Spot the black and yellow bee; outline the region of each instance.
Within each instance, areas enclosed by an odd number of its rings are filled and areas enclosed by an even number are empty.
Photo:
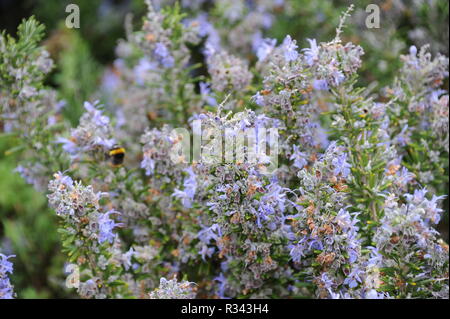
[[[364,108],[363,111],[363,113],[359,115],[361,118],[365,118],[368,114],[369,113],[368,109]]]
[[[109,159],[111,159],[111,163],[113,167],[118,167],[122,166],[124,161],[125,155],[125,148],[121,147],[122,146],[115,145],[109,150],[108,155],[107,153]]]

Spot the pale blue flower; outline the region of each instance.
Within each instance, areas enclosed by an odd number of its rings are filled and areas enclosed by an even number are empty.
[[[69,139],[61,137],[58,137],[55,142],[58,144],[62,144],[62,147],[64,151],[71,155],[74,155],[78,153],[79,152],[79,148],[76,143]]]
[[[333,167],[334,165],[334,174],[337,175],[341,174],[345,179],[350,173],[350,170],[351,166],[347,161],[347,153],[343,153],[343,154],[338,155],[338,157],[333,159],[332,162]]]
[[[329,88],[327,81],[324,79],[315,79],[313,82],[313,88],[317,90],[322,90],[327,91]]]
[[[112,243],[116,235],[113,232],[114,228],[122,226],[122,224],[120,223],[116,223],[114,220],[110,219],[110,215],[113,214],[118,214],[115,210],[111,210],[106,213],[102,214],[98,219],[98,224],[99,230],[98,239],[99,243],[102,243],[106,241]]]
[[[344,283],[346,285],[350,288],[355,288],[359,285],[358,284],[362,282],[362,277],[364,273],[360,268],[356,267],[354,268],[353,268],[349,275],[345,278]]]
[[[218,282],[217,295],[222,299],[229,299],[225,296],[225,292],[228,285],[228,281],[227,279],[221,271],[220,275],[214,278],[214,281]]]
[[[147,58],[144,57],[139,60],[138,64],[134,67],[133,72],[136,82],[137,83],[141,85],[144,84],[145,78],[148,73],[153,70],[157,70],[157,66],[154,62],[150,62]]]
[[[201,82],[199,83],[200,93],[204,102],[211,106],[215,106],[218,104],[216,99],[213,96],[213,94],[209,83]]]
[[[409,127],[407,123],[402,129],[400,133],[395,137],[396,142],[401,146],[403,147],[410,143],[410,141],[411,131],[407,129],[409,129]]]
[[[297,50],[298,47],[295,40],[292,40],[291,36],[287,35],[283,42],[282,46],[284,55],[286,62],[290,62],[295,60],[297,59],[299,54]]]
[[[256,104],[259,106],[264,106],[265,104],[264,97],[260,94],[259,90],[252,98],[252,99],[255,103]]]
[[[293,159],[294,163],[293,166],[299,169],[301,169],[308,164],[307,157],[307,155],[299,150],[299,146],[297,145],[293,145],[293,150],[292,154],[289,159],[292,161]]]
[[[306,244],[304,242],[305,239],[302,239],[301,241],[296,244],[292,245],[289,245],[288,248],[290,249],[289,253],[291,257],[291,259],[295,262],[300,262],[303,257],[305,257]]]
[[[341,84],[345,79],[345,77],[341,70],[337,69],[335,69],[331,74],[332,80],[332,84],[335,86],[337,86]]]
[[[140,165],[141,168],[145,169],[147,177],[148,176],[150,176],[154,174],[155,168],[155,161],[149,156],[144,155],[143,159]]]
[[[274,39],[267,38],[262,40],[261,41],[256,50],[256,56],[258,57],[258,61],[262,61],[266,59],[266,58],[274,49],[278,40]]]
[[[3,254],[0,253],[0,299],[13,299],[14,295],[13,288],[10,282],[8,275],[13,273],[13,264],[7,259],[15,257],[14,255],[7,256]]]
[[[365,299],[384,299],[384,295],[382,293],[378,293],[375,289],[370,289],[365,295]]]
[[[206,257],[211,257],[216,250],[214,247],[208,247],[207,245],[203,244],[201,250],[199,251],[199,255],[201,255],[203,261],[206,261]]]
[[[134,251],[133,247],[130,247],[130,248],[127,252],[122,255],[122,263],[125,269],[126,270],[130,269],[132,265],[132,261],[131,260],[134,255],[135,255],[135,251]]]
[[[193,171],[192,167],[190,167],[183,170],[188,174],[188,178],[185,178],[183,185],[185,189],[181,190],[177,188],[172,195],[173,196],[181,200],[182,203],[185,208],[191,208],[192,204],[196,191],[197,188],[196,175]]]
[[[212,226],[203,228],[202,230],[198,232],[197,237],[201,241],[206,244],[210,244],[211,240],[216,241],[220,240],[219,239],[222,235],[220,227],[218,224],[213,224]]]
[[[309,236],[303,236],[296,244],[292,244],[288,246],[288,249],[290,249],[290,253],[291,259],[295,262],[300,262],[302,258],[306,256],[310,251],[315,249],[318,250],[323,250],[323,246],[322,242],[316,239]]]
[[[310,45],[310,48],[307,48],[303,49],[304,54],[306,62],[311,66],[317,62],[319,58],[319,48],[315,39],[307,39]]]
[[[103,115],[101,110],[98,109],[99,106],[97,101],[92,104],[91,103],[86,101],[85,103],[84,101],[84,107],[86,110],[90,115],[93,123],[94,123],[99,126],[106,126],[108,125],[110,121],[108,117]]]
[[[324,272],[320,277],[321,282],[326,290],[331,289],[334,284],[334,281],[330,278],[328,273]]]
[[[9,258],[13,258],[17,256],[13,255],[7,256],[5,255],[0,253],[0,274],[8,274],[6,273],[12,274],[13,272],[13,263],[8,260]]]
[[[157,44],[156,42],[156,47],[154,52],[158,59],[161,64],[166,68],[170,68],[174,66],[175,61],[173,57],[170,53],[167,47],[162,43],[158,42]]]

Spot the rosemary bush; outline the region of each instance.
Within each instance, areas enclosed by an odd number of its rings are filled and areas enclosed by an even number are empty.
[[[15,139],[15,147],[6,152],[18,154],[17,172],[38,191],[46,194],[51,211],[55,213],[62,250],[67,258],[67,286],[86,298],[448,298],[448,246],[434,227],[440,222],[448,177],[448,92],[444,89],[448,78],[448,58],[427,46],[402,48],[391,59],[397,69],[385,73],[380,82],[358,77],[365,64],[363,46],[346,40],[345,30],[353,5],[337,19],[335,34],[326,42],[307,38],[308,46],[302,49],[291,35],[283,35],[283,41],[265,37],[278,13],[295,11],[296,1],[213,1],[209,8],[201,1],[166,1],[146,1],[148,8],[141,29],[134,31],[129,22],[125,39],[119,41],[113,66],[105,71],[97,88],[89,88],[96,81],[74,84],[81,94],[91,97],[79,106],[81,118],[72,119],[76,98],[67,89],[67,79],[78,71],[67,67],[58,80],[61,89],[49,87],[45,81],[55,64],[41,42],[45,28],[32,17],[22,22],[15,38],[3,32],[0,36],[0,97],[2,138]],[[15,256],[0,255],[0,298],[15,297],[10,277]],[[269,155],[259,151],[252,162],[245,155],[253,146],[277,150]],[[77,61],[89,60],[84,73],[98,70],[85,54],[68,57]],[[235,148],[226,143],[244,134],[255,137]],[[194,148],[187,153],[173,156],[192,141],[184,132],[191,132]],[[260,132],[273,129],[270,141],[260,142]],[[369,65],[377,63],[372,53]],[[369,52],[381,49],[369,46]]]

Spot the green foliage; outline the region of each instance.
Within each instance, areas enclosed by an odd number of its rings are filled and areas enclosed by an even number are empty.
[[[4,86],[13,84],[15,80],[8,71],[9,67],[20,68],[26,66],[30,66],[28,62],[36,59],[41,52],[38,48],[38,44],[44,36],[44,25],[38,23],[34,17],[27,20],[24,19],[18,30],[18,40],[2,32],[0,35],[0,80]],[[31,66],[30,69],[26,70],[36,76],[33,82],[37,83],[42,77],[42,72],[39,72],[36,66]]]
[[[59,87],[60,98],[66,102],[63,113],[66,118],[68,118],[73,126],[77,125],[83,111],[82,106],[84,101],[89,99],[99,81],[100,67],[93,57],[86,41],[80,35],[77,31],[67,30],[62,25],[59,31],[62,43],[64,44],[63,48],[59,54],[59,58],[58,69],[55,75],[55,82]]]
[[[47,200],[44,194],[36,192],[31,185],[27,185],[14,170],[16,166],[17,156],[13,155],[5,156],[5,151],[12,148],[14,144],[4,138],[0,137],[0,237],[9,239],[0,245],[10,248],[16,256],[14,259],[15,271],[12,278],[16,290],[20,292],[20,298],[35,298],[64,297],[70,296],[70,292],[64,288],[64,280],[63,267],[65,259],[60,250],[60,241],[56,232],[57,226],[57,217],[48,209]]]

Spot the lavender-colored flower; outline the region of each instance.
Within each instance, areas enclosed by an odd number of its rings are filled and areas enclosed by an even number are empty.
[[[368,267],[373,266],[379,266],[381,265],[383,260],[383,256],[381,255],[379,250],[375,247],[370,246],[366,248],[369,250],[370,250],[370,257],[367,263],[367,265]]]
[[[168,280],[164,277],[160,279],[160,286],[153,291],[149,295],[150,299],[194,299],[196,294],[193,288],[193,283],[185,281],[181,282],[177,282],[176,278]]]
[[[331,73],[330,75],[332,80],[331,82],[334,86],[338,86],[339,85],[345,80],[345,76],[342,72],[342,71],[336,68]]]
[[[97,100],[94,104],[87,102],[84,103],[84,107],[86,111],[81,118],[79,126],[71,131],[71,135],[69,139],[59,137],[56,142],[63,144],[63,149],[71,155],[72,159],[76,159],[86,154],[103,153],[113,147],[116,143],[115,139],[112,136],[112,129],[110,126],[110,121],[108,117],[104,115]]]
[[[317,90],[320,90],[327,91],[329,88],[327,81],[323,79],[315,79],[313,82],[313,88]]]
[[[421,188],[423,189],[415,189],[413,194],[405,194],[405,198],[410,202],[415,205],[418,205],[425,200],[426,200],[426,195],[428,192],[429,191],[425,188]]]
[[[206,42],[209,47],[214,48],[217,50],[220,49],[220,43],[221,41],[219,33],[212,23],[209,22],[207,13],[202,13],[194,20],[196,21],[198,25],[197,29],[198,31],[198,35],[201,37],[207,37]]]
[[[274,39],[267,38],[262,40],[256,50],[256,56],[258,57],[258,61],[262,61],[266,59],[274,49],[278,40]]]
[[[307,40],[310,44],[310,48],[307,48],[303,49],[304,54],[306,62],[311,66],[315,64],[318,61],[319,57],[319,48],[315,39],[307,39]]]
[[[99,230],[98,239],[99,243],[110,242],[111,244],[116,236],[113,232],[113,231],[115,227],[119,227],[123,224],[117,223],[112,219],[110,217],[111,214],[118,214],[115,210],[111,210],[106,213],[102,214],[98,219],[98,224]]]
[[[204,102],[211,106],[215,106],[217,105],[217,101],[213,96],[213,94],[211,90],[210,85],[209,83],[201,82],[199,83],[200,93]]]
[[[303,257],[305,257],[306,244],[301,240],[301,241],[296,244],[288,246],[289,250],[290,249],[289,253],[291,257],[291,259],[295,262],[300,262]]]
[[[359,285],[358,284],[362,282],[362,277],[364,273],[364,271],[357,267],[356,267],[354,268],[353,268],[349,275],[345,278],[344,283],[346,285],[350,288],[355,288]]]
[[[149,71],[156,70],[157,66],[154,62],[150,62],[147,58],[141,58],[138,63],[134,68],[133,72],[137,83],[141,85],[144,84],[146,76],[149,72]]]
[[[403,147],[410,143],[410,138],[411,132],[408,130],[409,126],[407,125],[405,125],[402,129],[400,133],[397,135],[395,139],[398,144]]]
[[[101,87],[107,94],[111,94],[112,93],[119,88],[121,81],[119,76],[109,68],[104,72],[104,73],[101,80]]]
[[[5,255],[0,253],[0,274],[5,274],[9,273],[12,274],[13,270],[13,266],[12,262],[8,261],[9,258],[13,258],[16,256],[14,255],[7,256]]]
[[[214,253],[216,250],[216,248],[214,247],[208,247],[207,245],[203,244],[202,243],[201,248],[199,252],[199,256],[200,254],[202,258],[202,260],[206,262],[206,257],[211,257]]]
[[[417,47],[414,45],[412,45],[409,49],[409,53],[411,56],[416,57],[417,55]]]
[[[111,149],[115,144],[116,146],[116,140],[113,138],[109,138],[95,137],[94,139],[94,143],[99,146],[102,146],[103,148],[103,149],[107,150]]]
[[[132,246],[127,252],[122,255],[122,262],[123,266],[125,269],[126,270],[130,269],[132,266],[131,258],[136,254]]]
[[[328,273],[324,272],[320,277],[320,281],[323,286],[324,289],[331,289],[334,284],[334,281],[330,278]]]
[[[411,66],[412,66],[417,70],[421,69],[420,68],[420,64],[418,58],[417,60],[417,55],[418,51],[416,46],[414,45],[412,45],[409,49],[409,54],[411,58],[408,60],[408,64]]]
[[[62,145],[63,150],[69,154],[74,155],[79,151],[79,148],[76,143],[69,139],[61,137],[58,137],[55,142]]]
[[[247,61],[230,54],[223,50],[216,51],[214,48],[211,52],[209,52],[207,57],[208,71],[211,76],[211,86],[213,90],[220,92],[232,89],[238,92],[244,90],[251,82],[253,75],[249,69]]]
[[[175,189],[175,192],[171,195],[181,200],[182,203],[185,208],[190,208],[192,207],[192,203],[196,192],[197,186],[196,175],[191,167],[188,168],[184,170],[188,175],[188,178],[185,179],[183,184],[184,188],[183,190]]]
[[[358,221],[355,217],[353,220],[349,212],[345,209],[340,209],[336,217],[335,216],[335,221],[339,227],[341,227],[344,231],[349,229],[355,226],[355,225]]]
[[[91,117],[92,121],[98,126],[105,126],[109,125],[110,119],[106,116],[104,116],[97,106],[97,102],[93,103],[95,104],[90,104],[92,103],[86,101],[85,103],[84,101],[84,107]]]
[[[378,293],[375,289],[370,289],[365,295],[365,299],[384,299],[384,295],[382,293]]]
[[[97,284],[94,279],[88,279],[87,281],[79,283],[79,287],[78,292],[82,298],[86,298],[87,299],[92,298],[96,296],[98,296],[99,290],[99,288]]]
[[[56,174],[60,176],[59,182],[66,187],[69,188],[73,187],[74,185],[73,179],[71,177],[60,172],[59,172]]]
[[[290,160],[293,160],[294,162],[293,166],[299,169],[301,169],[308,164],[307,157],[306,153],[300,151],[298,145],[293,145],[293,152],[291,156],[290,155]]]
[[[8,275],[13,273],[13,264],[7,259],[15,257],[14,255],[6,256],[5,255],[0,253],[0,299],[13,299],[14,297],[13,287],[10,282]]]
[[[346,243],[347,244],[345,248],[349,257],[348,258],[348,262],[351,264],[355,263],[359,258],[360,256],[360,244],[361,244],[360,240],[355,237],[357,237],[357,233],[358,227],[354,227],[349,230],[347,235],[348,237]],[[355,218],[353,223],[357,223],[358,222]]]
[[[303,236],[296,244],[292,244],[288,246],[288,249],[290,249],[290,253],[291,259],[295,262],[300,262],[302,258],[306,256],[310,251],[315,249],[320,250],[324,249],[323,248],[323,244],[318,239],[310,237],[311,236]]]
[[[333,167],[334,165],[334,174],[337,175],[341,174],[345,179],[350,173],[350,170],[351,166],[347,161],[347,153],[343,153],[343,154],[338,155],[338,157],[333,159],[332,162]]]
[[[398,171],[397,171],[396,175],[395,184],[404,189],[408,186],[410,182],[414,180],[415,176],[415,174],[411,173],[406,167],[402,167],[402,169]]]
[[[205,47],[202,52],[206,58],[210,58],[216,54],[220,49],[220,48],[215,46],[215,45],[209,42],[206,42],[205,45]]]
[[[218,224],[214,224],[211,226],[205,228],[198,232],[197,238],[204,243],[209,244],[210,244],[211,240],[216,241],[218,241],[221,236],[222,236],[220,227]]]
[[[404,282],[400,290],[391,290],[395,297],[448,297],[448,245],[440,239],[435,225],[442,217],[440,189],[433,178],[445,164],[442,154],[448,151],[448,92],[441,89],[448,76],[448,58],[413,47],[402,58],[403,66],[391,87],[380,94],[354,84],[364,51],[360,46],[343,42],[340,36],[348,12],[344,14],[333,41],[320,43],[308,38],[309,47],[300,51],[295,40],[288,35],[280,45],[273,39],[264,38],[264,29],[271,25],[281,9],[293,10],[284,0],[182,0],[180,5],[195,16],[180,21],[178,10],[162,9],[166,0],[146,0],[149,9],[141,32],[128,32],[127,40],[119,43],[115,68],[103,80],[109,111],[117,116],[113,122],[97,102],[84,104],[84,112],[77,127],[64,134],[64,121],[52,96],[56,94],[41,82],[52,66],[47,54],[31,44],[34,53],[9,44],[0,33],[0,50],[11,63],[1,73],[11,80],[0,91],[1,116],[5,130],[23,138],[26,145],[33,145],[23,156],[17,170],[26,180],[36,185],[42,176],[47,185],[48,167],[66,167],[88,185],[59,172],[48,184],[48,202],[60,219],[64,250],[83,270],[77,292],[84,298],[140,297],[150,290],[149,298],[194,298],[196,293],[192,283],[161,278],[161,270],[165,276],[195,273],[199,264],[204,264],[201,296],[264,298],[270,297],[369,298],[390,297],[384,290]],[[206,142],[194,147],[195,164],[186,166],[185,156],[172,156],[175,149],[188,141],[172,128],[190,124],[196,137]],[[119,134],[130,154],[129,167],[114,169],[107,167],[105,155],[115,143],[114,132]],[[10,281],[12,266],[7,257],[0,254],[0,297],[14,297]],[[191,47],[197,47],[205,42],[206,66],[208,75],[199,83],[191,55]],[[363,172],[352,175],[351,163],[360,159],[367,163]],[[405,193],[414,187],[412,170],[417,174],[417,181],[429,187]],[[263,141],[263,129],[278,128],[278,132]],[[58,158],[60,148],[70,155],[71,163]],[[267,165],[277,159],[278,150],[281,161],[275,171]],[[136,141],[140,135],[142,146],[142,163]],[[57,144],[45,143],[57,131]],[[31,63],[13,56],[37,57]],[[408,156],[407,145],[420,156]],[[373,102],[377,96],[386,96],[382,103]],[[126,224],[128,230],[123,233],[116,229]],[[258,62],[252,60],[251,49],[256,55]],[[214,112],[206,111],[221,102]],[[378,200],[384,195],[386,199],[383,206]],[[206,8],[213,14],[200,13]],[[94,187],[107,192],[94,192]]]
[[[217,282],[218,282],[217,295],[222,299],[228,299],[225,295],[225,294],[228,284],[227,278],[225,277],[223,273],[219,273],[221,274],[213,279]]]
[[[107,194],[94,192],[92,186],[84,186],[79,182],[75,182],[69,177],[60,172],[59,172],[54,175],[54,180],[49,181],[49,186],[50,194],[46,196],[49,198],[49,205],[56,210],[57,215],[66,217],[75,215],[76,211],[79,215],[83,215],[93,210],[99,209],[99,200]]]
[[[252,98],[252,99],[255,103],[256,104],[259,106],[263,106],[265,105],[264,98],[260,93],[259,90]]]
[[[166,45],[162,43],[158,42],[157,44],[156,42],[156,47],[154,52],[158,59],[161,64],[166,68],[170,68],[174,66],[175,61],[173,57],[170,53]]]
[[[444,210],[438,207],[439,202],[446,198],[446,195],[440,196],[433,195],[431,200],[425,200],[423,201],[423,205],[425,209],[426,215],[432,223],[437,224],[439,223],[441,218],[441,214]]]
[[[287,63],[295,60],[298,58],[299,54],[297,50],[298,47],[295,40],[292,40],[291,36],[289,34],[284,40],[282,46],[284,57]]]
[[[155,166],[155,161],[151,158],[148,156],[146,156],[145,153],[142,161],[140,165],[141,168],[145,169],[145,172],[147,176],[150,176],[154,174]]]

